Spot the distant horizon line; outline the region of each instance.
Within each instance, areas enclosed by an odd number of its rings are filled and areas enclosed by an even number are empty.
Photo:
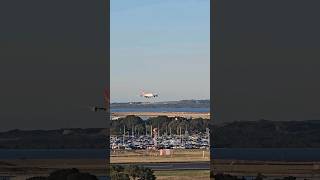
[[[207,99],[188,99],[174,100],[170,100],[156,101],[152,102],[144,101],[118,101],[110,102],[111,104],[116,103],[153,103],[157,102],[155,103],[164,102],[172,102],[187,101],[210,101],[210,98],[205,98]]]

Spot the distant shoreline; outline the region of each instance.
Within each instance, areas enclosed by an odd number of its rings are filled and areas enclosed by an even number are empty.
[[[136,102],[116,103],[111,103],[110,105],[110,109],[119,109],[123,108],[136,109],[148,109],[166,108],[170,109],[169,108],[175,109],[176,108],[205,108],[210,109],[210,100],[183,100],[179,101],[173,101],[153,102]]]
[[[210,112],[112,112],[112,114],[111,114],[113,118],[118,117],[116,118],[121,118],[125,117],[129,115],[133,115],[141,117],[156,117],[160,116],[175,117],[193,118],[197,118],[210,119]]]
[[[198,102],[202,103],[200,102],[210,103],[210,99],[190,99],[186,100],[182,100],[168,101],[156,101],[152,102],[144,101],[134,101],[118,102],[111,102],[111,105],[116,104],[175,104],[180,103],[193,102],[200,103]]]

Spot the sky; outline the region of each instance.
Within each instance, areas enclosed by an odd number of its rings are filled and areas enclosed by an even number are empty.
[[[111,0],[110,29],[110,67],[111,73],[110,78],[111,102],[146,101],[139,95],[141,90],[158,93],[159,97],[154,101],[160,101],[190,99],[209,99],[210,93],[210,0],[141,0],[137,1],[127,0]]]

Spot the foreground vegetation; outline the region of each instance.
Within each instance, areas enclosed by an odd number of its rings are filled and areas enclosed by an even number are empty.
[[[110,175],[112,180],[131,180],[129,179],[138,180],[155,180],[156,178],[153,171],[149,168],[144,167],[135,165],[125,166],[116,165],[112,165],[111,168]]]

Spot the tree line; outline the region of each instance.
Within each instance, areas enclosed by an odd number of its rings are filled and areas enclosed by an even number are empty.
[[[110,176],[112,180],[152,180],[156,180],[156,175],[155,177],[154,173],[152,169],[141,166],[133,165],[126,166],[116,165],[112,165],[111,167]]]
[[[221,125],[212,126],[213,131],[212,138],[213,146],[221,148],[320,148],[320,120],[292,121],[281,121],[261,120],[256,121],[237,121]]]
[[[201,118],[191,119],[180,117],[172,117],[162,116],[154,117],[144,120],[137,116],[131,115],[123,118],[119,118],[118,120],[111,120],[110,131],[111,135],[121,135],[125,132],[131,134],[139,135],[143,135],[147,133],[150,134],[151,128],[158,128],[160,134],[168,133],[175,134],[179,134],[180,128],[183,133],[186,129],[190,133],[201,133],[199,132],[205,133],[207,127],[208,129],[209,121],[210,120]]]

